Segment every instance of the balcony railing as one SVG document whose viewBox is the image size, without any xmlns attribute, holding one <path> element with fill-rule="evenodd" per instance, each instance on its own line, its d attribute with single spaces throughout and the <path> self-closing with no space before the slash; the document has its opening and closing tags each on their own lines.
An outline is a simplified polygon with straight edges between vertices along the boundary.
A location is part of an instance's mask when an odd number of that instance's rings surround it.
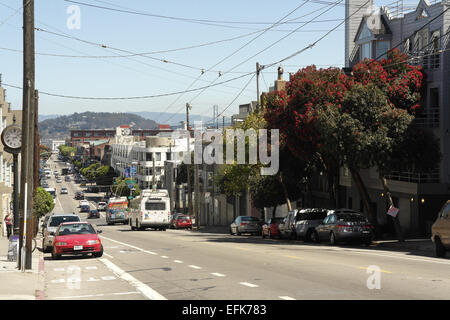
<svg viewBox="0 0 450 320">
<path fill-rule="evenodd" d="M 409 63 L 412 65 L 420 65 L 425 69 L 436 69 L 440 68 L 440 61 L 441 51 L 425 50 L 421 51 L 413 51 L 408 53 L 409 57 Z"/>
<path fill-rule="evenodd" d="M 416 116 L 414 120 L 415 124 L 426 127 L 433 128 L 439 128 L 440 124 L 440 113 L 439 106 L 435 107 L 431 107 L 420 111 Z"/>
<path fill-rule="evenodd" d="M 439 183 L 440 181 L 440 176 L 439 171 L 434 171 L 430 173 L 422 173 L 400 172 L 392 172 L 391 174 L 387 175 L 386 174 L 386 178 L 392 180 L 408 182 L 415 183 Z"/>
</svg>

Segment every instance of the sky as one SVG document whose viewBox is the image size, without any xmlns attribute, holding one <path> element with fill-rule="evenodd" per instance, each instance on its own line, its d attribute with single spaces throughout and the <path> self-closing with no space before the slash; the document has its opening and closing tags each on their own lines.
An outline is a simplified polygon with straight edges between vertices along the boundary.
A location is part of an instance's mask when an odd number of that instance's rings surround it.
<svg viewBox="0 0 450 320">
<path fill-rule="evenodd" d="M 213 116 L 213 105 L 218 105 L 220 114 L 228 116 L 238 112 L 238 105 L 256 100 L 256 77 L 252 77 L 256 68 L 256 62 L 266 65 L 276 62 L 307 46 L 338 25 L 344 18 L 344 0 L 332 8 L 331 0 L 317 1 L 230 0 L 226 1 L 198 0 L 172 0 L 160 1 L 138 0 L 73 0 L 79 3 L 60 0 L 35 0 L 35 26 L 45 31 L 35 31 L 36 73 L 36 89 L 40 90 L 39 114 L 69 114 L 86 111 L 103 112 L 136 112 L 140 111 L 184 113 L 187 101 L 192 106 L 191 113 Z M 22 86 L 22 53 L 10 50 L 22 51 L 22 0 L 0 0 L 0 69 L 3 84 Z M 288 79 L 288 74 L 313 63 L 319 67 L 335 66 L 342 67 L 344 63 L 344 24 L 312 48 L 282 63 L 285 73 L 283 78 Z M 55 97 L 44 93 L 83 97 L 137 97 L 169 94 L 227 81 L 232 81 L 202 90 L 181 94 L 133 100 L 91 100 Z M 276 79 L 278 64 L 263 70 L 260 79 L 261 91 L 267 91 Z M 22 90 L 4 86 L 7 90 L 7 101 L 11 102 L 13 109 L 21 109 Z M 232 38 L 236 39 L 184 50 L 169 51 Z M 78 17 L 67 11 L 72 5 L 80 12 Z M 158 117 L 153 119 L 162 124 L 169 119 Z M 150 52 L 150 55 L 119 56 Z M 49 56 L 40 54 L 66 55 L 62 56 Z M 286 23 L 273 26 L 278 22 Z"/>
</svg>

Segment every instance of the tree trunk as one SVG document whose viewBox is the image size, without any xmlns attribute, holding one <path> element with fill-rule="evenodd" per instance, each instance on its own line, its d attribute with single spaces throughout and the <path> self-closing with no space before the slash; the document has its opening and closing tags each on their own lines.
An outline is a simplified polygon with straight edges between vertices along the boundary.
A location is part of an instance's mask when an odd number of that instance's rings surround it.
<svg viewBox="0 0 450 320">
<path fill-rule="evenodd" d="M 358 171 L 355 170 L 351 168 L 349 168 L 350 171 L 353 179 L 355 182 L 358 188 L 361 197 L 363 202 L 364 207 L 368 215 L 369 220 L 373 225 L 377 225 L 377 221 L 376 217 L 372 211 L 372 209 L 370 205 L 370 197 L 368 193 L 367 189 L 364 184 Z"/>
<path fill-rule="evenodd" d="M 278 175 L 278 179 L 282 187 L 286 202 L 288 210 L 288 211 L 292 211 L 292 207 L 291 203 L 289 199 L 288 193 L 286 187 L 283 182 L 282 178 L 282 174 L 281 171 Z"/>
<path fill-rule="evenodd" d="M 276 212 L 276 210 L 277 206 L 274 206 L 273 209 L 272 214 L 272 218 L 275 218 Z"/>
<path fill-rule="evenodd" d="M 379 175 L 384 191 L 386 195 L 389 206 L 395 207 L 392 198 L 389 187 L 388 188 L 387 180 L 384 175 L 380 173 Z M 399 220 L 399 217 L 400 211 L 395 218 L 393 216 L 394 225 L 398 241 L 400 242 L 404 242 L 403 232 L 402 232 Z"/>
<path fill-rule="evenodd" d="M 307 189 L 308 187 L 309 201 L 310 207 L 315 207 L 315 203 L 314 196 L 312 190 L 312 185 L 311 178 L 308 178 Z"/>
</svg>

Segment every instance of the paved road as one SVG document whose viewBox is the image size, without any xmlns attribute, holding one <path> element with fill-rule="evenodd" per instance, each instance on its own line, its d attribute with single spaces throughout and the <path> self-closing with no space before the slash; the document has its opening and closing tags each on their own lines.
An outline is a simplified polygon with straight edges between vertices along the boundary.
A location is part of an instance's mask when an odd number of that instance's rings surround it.
<svg viewBox="0 0 450 320">
<path fill-rule="evenodd" d="M 45 254 L 46 299 L 180 299 L 201 300 L 218 299 L 223 300 L 234 299 L 282 299 L 286 300 L 319 299 L 450 299 L 450 260 L 355 246 L 332 247 L 325 244 L 319 245 L 275 240 L 246 236 L 236 236 L 180 230 L 154 231 L 133 231 L 126 225 L 107 226 L 103 214 L 100 219 L 87 220 L 103 231 L 101 237 L 105 253 L 102 258 L 89 258 L 69 257 L 53 262 L 49 254 Z M 69 195 L 58 195 L 55 212 L 77 212 L 78 201 L 73 200 L 74 192 L 80 189 L 78 185 L 63 182 L 57 186 L 59 192 L 60 186 L 68 186 Z M 93 199 L 100 194 L 86 194 L 88 199 Z M 86 221 L 86 214 L 82 213 L 81 218 Z"/>
</svg>

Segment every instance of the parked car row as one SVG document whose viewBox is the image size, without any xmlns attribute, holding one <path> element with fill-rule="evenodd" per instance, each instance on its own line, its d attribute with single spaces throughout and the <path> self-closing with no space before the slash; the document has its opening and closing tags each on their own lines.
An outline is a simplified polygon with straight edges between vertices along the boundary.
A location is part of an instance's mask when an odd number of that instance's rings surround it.
<svg viewBox="0 0 450 320">
<path fill-rule="evenodd" d="M 286 217 L 275 217 L 270 219 L 266 222 L 262 222 L 259 218 L 250 216 L 239 216 L 230 224 L 229 231 L 231 235 L 252 234 L 271 238 L 275 237 L 289 239 L 297 239 L 309 242 L 319 242 L 328 240 L 332 246 L 342 241 L 351 241 L 355 240 L 368 245 L 372 242 L 373 236 L 373 227 L 364 215 L 353 210 L 347 209 L 339 209 L 331 210 L 320 208 L 306 208 L 306 209 L 290 211 Z"/>
</svg>

